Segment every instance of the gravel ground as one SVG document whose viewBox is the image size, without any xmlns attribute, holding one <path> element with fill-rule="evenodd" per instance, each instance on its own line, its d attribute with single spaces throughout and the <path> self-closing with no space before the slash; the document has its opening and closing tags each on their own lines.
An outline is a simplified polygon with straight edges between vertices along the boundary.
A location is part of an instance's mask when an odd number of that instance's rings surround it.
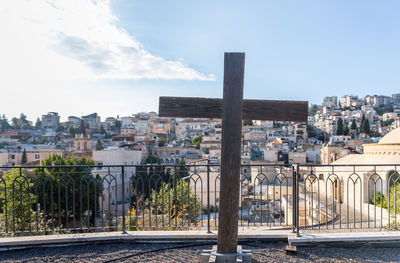
<svg viewBox="0 0 400 263">
<path fill-rule="evenodd" d="M 45 248 L 34 248 L 4 252 L 0 252 L 0 261 L 5 262 L 109 262 L 182 262 L 186 263 L 193 262 L 199 262 L 202 249 L 210 249 L 212 245 L 202 246 L 196 245 L 191 247 L 172 249 L 166 249 L 170 247 L 191 245 L 190 243 L 178 244 L 148 244 L 126 243 L 111 243 L 109 244 L 95 244 Z M 243 246 L 244 249 L 251 249 L 253 254 L 253 262 L 400 262 L 400 247 L 384 248 L 380 248 L 368 246 L 362 246 L 355 248 L 323 247 L 299 247 L 296 255 L 287 255 L 284 249 L 287 243 L 283 242 L 266 243 L 254 242 Z M 156 252 L 142 253 L 157 249 L 165 249 Z"/>
</svg>

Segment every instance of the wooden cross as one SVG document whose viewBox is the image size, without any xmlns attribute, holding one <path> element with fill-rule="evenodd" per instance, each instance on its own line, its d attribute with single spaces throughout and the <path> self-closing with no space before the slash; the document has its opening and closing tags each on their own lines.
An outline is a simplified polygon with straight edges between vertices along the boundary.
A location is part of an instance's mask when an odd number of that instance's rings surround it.
<svg viewBox="0 0 400 263">
<path fill-rule="evenodd" d="M 222 118 L 221 174 L 219 211 L 218 240 L 217 253 L 237 253 L 238 229 L 238 216 L 240 192 L 241 139 L 242 129 L 242 119 L 284 121 L 306 122 L 308 113 L 308 102 L 304 101 L 249 100 L 243 100 L 244 71 L 245 53 L 225 53 L 224 64 L 224 72 L 223 99 L 205 98 L 171 97 L 160 97 L 159 104 L 159 116 L 164 117 L 216 118 Z"/>
</svg>

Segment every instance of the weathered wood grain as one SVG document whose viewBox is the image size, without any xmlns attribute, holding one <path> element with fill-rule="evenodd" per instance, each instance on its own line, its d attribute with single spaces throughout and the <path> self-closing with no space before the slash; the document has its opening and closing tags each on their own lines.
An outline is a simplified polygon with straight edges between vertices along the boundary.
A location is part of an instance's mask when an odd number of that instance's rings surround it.
<svg viewBox="0 0 400 263">
<path fill-rule="evenodd" d="M 308 109 L 308 102 L 304 101 L 257 100 L 243 100 L 243 109 L 242 118 L 245 119 L 259 120 L 282 121 L 305 122 L 307 121 Z M 223 100 L 215 98 L 182 97 L 160 97 L 159 104 L 159 116 L 164 117 L 202 118 L 222 118 L 222 108 Z"/>
<path fill-rule="evenodd" d="M 222 132 L 221 165 L 219 213 L 217 253 L 237 253 L 238 229 L 238 216 L 240 192 L 240 179 L 242 120 L 243 94 L 245 53 L 225 53 L 224 68 L 224 82 L 223 93 L 222 116 Z"/>
</svg>

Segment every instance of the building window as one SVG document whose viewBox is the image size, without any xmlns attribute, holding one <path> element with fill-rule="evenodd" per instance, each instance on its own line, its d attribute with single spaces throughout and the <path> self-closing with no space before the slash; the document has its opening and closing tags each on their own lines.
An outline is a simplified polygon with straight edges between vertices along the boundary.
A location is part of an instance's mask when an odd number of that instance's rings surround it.
<svg viewBox="0 0 400 263">
<path fill-rule="evenodd" d="M 40 159 L 40 154 L 35 154 L 35 159 Z"/>
<path fill-rule="evenodd" d="M 11 155 L 10 156 L 11 159 L 15 159 L 15 155 L 13 154 Z M 13 166 L 14 166 L 14 165 L 13 164 Z"/>
</svg>

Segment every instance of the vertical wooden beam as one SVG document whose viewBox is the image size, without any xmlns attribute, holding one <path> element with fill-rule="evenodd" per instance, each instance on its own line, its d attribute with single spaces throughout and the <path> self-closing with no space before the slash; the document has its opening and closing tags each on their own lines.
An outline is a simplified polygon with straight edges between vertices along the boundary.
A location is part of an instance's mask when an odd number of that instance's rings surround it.
<svg viewBox="0 0 400 263">
<path fill-rule="evenodd" d="M 237 253 L 238 229 L 238 216 L 240 192 L 240 174 L 241 152 L 242 117 L 243 97 L 244 75 L 245 53 L 225 53 L 224 64 L 224 79 L 223 96 L 222 119 L 222 137 L 221 160 L 221 176 L 219 210 L 218 239 L 217 253 Z"/>
</svg>

